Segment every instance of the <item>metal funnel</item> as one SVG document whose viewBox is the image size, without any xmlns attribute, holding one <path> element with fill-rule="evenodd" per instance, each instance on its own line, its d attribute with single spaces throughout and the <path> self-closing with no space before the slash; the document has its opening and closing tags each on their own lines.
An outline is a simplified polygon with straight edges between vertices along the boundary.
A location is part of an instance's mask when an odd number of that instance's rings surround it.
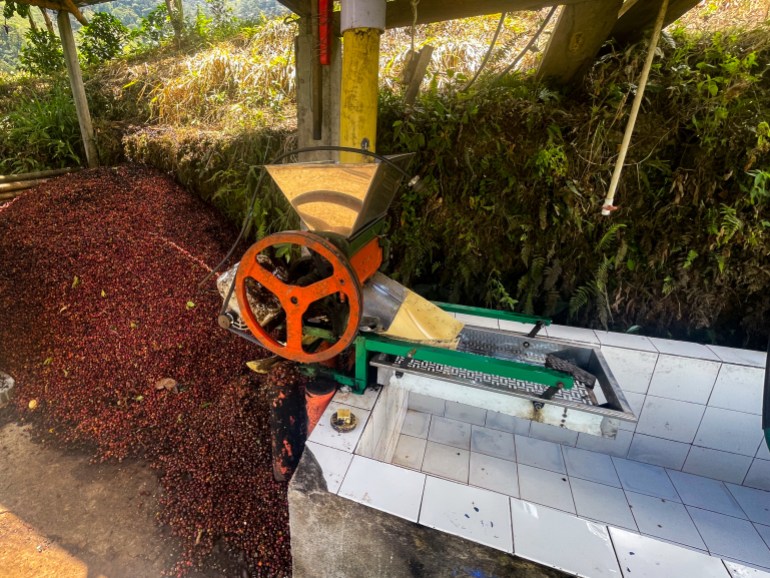
<svg viewBox="0 0 770 578">
<path fill-rule="evenodd" d="M 361 229 L 386 213 L 404 176 L 392 163 L 405 170 L 414 153 L 387 156 L 391 162 L 379 162 L 355 164 L 351 163 L 315 162 L 269 165 L 265 167 L 283 194 L 299 215 L 310 231 L 336 233 L 348 238 L 354 235 Z"/>
</svg>

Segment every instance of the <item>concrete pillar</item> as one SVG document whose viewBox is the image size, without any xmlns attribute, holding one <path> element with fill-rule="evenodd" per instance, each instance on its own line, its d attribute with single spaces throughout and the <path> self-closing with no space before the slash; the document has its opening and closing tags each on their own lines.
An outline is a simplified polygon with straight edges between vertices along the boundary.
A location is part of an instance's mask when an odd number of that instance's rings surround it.
<svg viewBox="0 0 770 578">
<path fill-rule="evenodd" d="M 89 111 L 71 24 L 69 12 L 59 11 L 57 17 L 58 28 L 62 42 L 63 50 L 78 118 L 82 138 L 85 150 L 87 163 L 90 168 L 99 166 L 98 155 L 95 143 L 93 128 Z"/>
</svg>

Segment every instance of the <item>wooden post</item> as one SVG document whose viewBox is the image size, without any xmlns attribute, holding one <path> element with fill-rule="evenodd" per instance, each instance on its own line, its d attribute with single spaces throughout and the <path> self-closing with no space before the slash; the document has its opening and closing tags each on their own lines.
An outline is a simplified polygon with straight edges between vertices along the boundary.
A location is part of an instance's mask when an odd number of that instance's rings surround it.
<svg viewBox="0 0 770 578">
<path fill-rule="evenodd" d="M 567 84 L 584 73 L 591 63 L 616 22 L 623 0 L 597 0 L 595 1 L 569 5 L 564 7 L 549 42 L 538 70 L 538 78 L 553 81 L 558 84 Z"/>
<path fill-rule="evenodd" d="M 314 65 L 314 60 L 319 58 L 310 27 L 318 24 L 307 18 L 303 18 L 300 25 L 300 34 L 296 39 L 295 45 L 297 98 L 298 147 L 307 147 L 315 145 L 337 145 L 339 141 L 339 104 L 341 61 L 341 44 L 336 36 L 332 36 L 331 57 L 330 65 L 320 66 Z M 336 159 L 337 154 L 323 151 L 316 153 L 303 153 L 300 157 L 300 161 Z M 318 87 L 318 83 L 311 76 L 320 70 L 320 100 L 314 92 Z M 320 139 L 313 138 L 317 136 L 314 129 L 318 128 L 316 115 L 320 115 Z M 320 101 L 320 110 L 314 110 Z"/>
<path fill-rule="evenodd" d="M 628 0 L 623 6 L 617 22 L 610 33 L 617 43 L 623 45 L 635 42 L 641 39 L 649 27 L 654 24 L 661 1 L 652 1 Z M 664 20 L 664 27 L 676 20 L 692 8 L 698 4 L 699 0 L 670 0 Z"/>
<path fill-rule="evenodd" d="M 97 150 L 95 145 L 93 128 L 89 111 L 75 44 L 74 37 L 68 11 L 58 11 L 57 21 L 65 59 L 76 109 L 88 166 L 92 168 L 99 166 Z"/>
</svg>

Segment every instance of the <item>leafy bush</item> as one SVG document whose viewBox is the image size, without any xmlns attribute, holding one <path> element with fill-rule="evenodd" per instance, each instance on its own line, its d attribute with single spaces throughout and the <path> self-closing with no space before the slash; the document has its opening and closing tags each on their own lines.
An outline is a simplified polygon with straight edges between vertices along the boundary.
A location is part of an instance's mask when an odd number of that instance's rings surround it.
<svg viewBox="0 0 770 578">
<path fill-rule="evenodd" d="M 79 34 L 80 38 L 79 54 L 81 59 L 85 64 L 92 65 L 99 64 L 120 55 L 129 37 L 129 31 L 114 15 L 104 12 L 96 12 L 90 18 L 89 24 L 81 29 Z"/>
<path fill-rule="evenodd" d="M 25 36 L 26 43 L 22 48 L 19 58 L 21 69 L 34 75 L 41 76 L 51 75 L 63 69 L 65 65 L 61 43 L 60 39 L 46 29 L 29 29 Z"/>
<path fill-rule="evenodd" d="M 136 36 L 140 43 L 151 48 L 160 46 L 165 41 L 173 37 L 174 32 L 170 20 L 167 8 L 165 4 L 160 4 L 143 18 L 140 22 Z"/>
</svg>

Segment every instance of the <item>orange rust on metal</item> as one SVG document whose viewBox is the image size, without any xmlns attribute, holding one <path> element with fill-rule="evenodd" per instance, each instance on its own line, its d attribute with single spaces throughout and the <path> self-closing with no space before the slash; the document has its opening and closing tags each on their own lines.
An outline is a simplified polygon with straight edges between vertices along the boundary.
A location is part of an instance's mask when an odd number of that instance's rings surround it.
<svg viewBox="0 0 770 578">
<path fill-rule="evenodd" d="M 350 263 L 354 270 L 360 283 L 362 284 L 378 271 L 382 263 L 383 259 L 382 249 L 379 243 L 379 238 L 375 237 L 350 258 Z"/>
<path fill-rule="evenodd" d="M 329 241 L 313 233 L 302 231 L 287 231 L 268 236 L 251 246 L 242 259 L 236 275 L 235 293 L 245 322 L 252 333 L 266 349 L 284 358 L 303 363 L 315 363 L 324 361 L 336 356 L 351 344 L 356 335 L 362 314 L 361 288 L 355 272 L 342 252 Z M 317 253 L 329 262 L 333 268 L 332 275 L 305 287 L 283 283 L 257 261 L 257 256 L 270 247 L 283 244 L 299 245 Z M 338 293 L 347 300 L 349 310 L 347 324 L 339 340 L 326 349 L 310 353 L 303 349 L 303 315 L 311 304 L 324 298 Z M 286 315 L 286 344 L 277 341 L 262 328 L 248 304 L 246 282 L 247 278 L 252 278 L 277 297 Z"/>
</svg>

